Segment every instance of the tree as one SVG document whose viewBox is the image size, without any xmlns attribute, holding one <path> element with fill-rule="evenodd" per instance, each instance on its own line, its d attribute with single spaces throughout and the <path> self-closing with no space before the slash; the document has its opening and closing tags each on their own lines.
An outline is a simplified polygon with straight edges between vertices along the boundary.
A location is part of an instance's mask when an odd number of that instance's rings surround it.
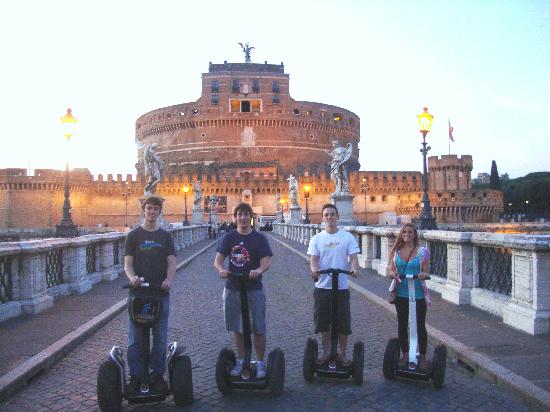
<svg viewBox="0 0 550 412">
<path fill-rule="evenodd" d="M 490 177 L 490 188 L 493 189 L 497 190 L 501 190 L 501 184 L 500 179 L 497 168 L 496 162 L 494 159 L 492 162 Z"/>
</svg>

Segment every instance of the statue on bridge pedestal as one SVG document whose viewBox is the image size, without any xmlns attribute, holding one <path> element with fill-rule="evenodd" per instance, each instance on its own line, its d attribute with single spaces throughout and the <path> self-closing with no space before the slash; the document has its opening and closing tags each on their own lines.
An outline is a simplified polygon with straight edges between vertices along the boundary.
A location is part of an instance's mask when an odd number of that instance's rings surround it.
<svg viewBox="0 0 550 412">
<path fill-rule="evenodd" d="M 200 180 L 196 181 L 193 185 L 194 198 L 193 205 L 193 210 L 201 210 L 202 192 L 202 184 Z"/>
<path fill-rule="evenodd" d="M 164 165 L 162 161 L 156 152 L 157 147 L 158 149 L 158 144 L 154 143 L 154 144 L 145 145 L 143 149 L 143 159 L 145 170 L 145 175 L 149 177 L 146 185 L 144 189 L 144 196 L 150 196 L 155 193 L 157 184 L 161 181 L 162 177 L 162 172 Z"/>
<path fill-rule="evenodd" d="M 289 196 L 290 208 L 297 208 L 299 207 L 298 202 L 298 186 L 296 177 L 295 177 L 291 174 L 287 180 L 288 180 L 289 184 Z"/>
<path fill-rule="evenodd" d="M 331 197 L 342 195 L 350 195 L 349 186 L 349 182 L 347 170 L 345 164 L 350 158 L 352 151 L 352 144 L 350 143 L 345 147 L 340 144 L 338 140 L 332 140 L 332 152 L 327 152 L 332 158 L 330 163 L 331 171 L 331 176 L 335 183 L 335 192 L 331 194 Z"/>
</svg>

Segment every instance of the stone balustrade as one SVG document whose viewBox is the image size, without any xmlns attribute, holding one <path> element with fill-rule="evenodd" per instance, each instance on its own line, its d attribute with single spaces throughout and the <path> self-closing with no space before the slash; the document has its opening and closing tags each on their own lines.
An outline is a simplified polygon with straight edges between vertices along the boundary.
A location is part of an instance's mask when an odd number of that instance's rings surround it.
<svg viewBox="0 0 550 412">
<path fill-rule="evenodd" d="M 0 321 L 12 318 L 24 313 L 38 313 L 52 306 L 56 297 L 73 293 L 81 294 L 89 290 L 94 284 L 104 280 L 114 280 L 123 270 L 125 232 L 111 232 L 110 233 L 85 235 L 74 238 L 53 238 L 29 241 L 0 243 Z M 176 224 L 168 229 L 174 240 L 176 252 L 186 248 L 208 237 L 208 225 L 181 226 Z"/>
<path fill-rule="evenodd" d="M 431 279 L 427 281 L 429 288 L 440 293 L 442 298 L 458 305 L 469 304 L 501 317 L 504 323 L 534 335 L 550 333 L 550 235 L 515 235 L 479 232 L 466 232 L 435 230 L 419 231 L 419 242 L 430 250 L 430 265 Z M 357 226 L 347 226 L 343 228 L 352 233 L 360 244 L 359 262 L 362 267 L 372 269 L 382 276 L 387 276 L 389 272 L 390 252 L 399 230 L 395 227 Z M 273 231 L 284 237 L 304 244 L 308 243 L 310 238 L 321 230 L 322 225 L 288 224 L 273 224 Z"/>
</svg>

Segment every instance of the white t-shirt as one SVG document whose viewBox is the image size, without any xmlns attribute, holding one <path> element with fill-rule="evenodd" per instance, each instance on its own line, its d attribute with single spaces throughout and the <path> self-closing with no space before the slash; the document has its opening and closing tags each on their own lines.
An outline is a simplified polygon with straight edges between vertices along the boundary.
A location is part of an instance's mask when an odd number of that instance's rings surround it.
<svg viewBox="0 0 550 412">
<path fill-rule="evenodd" d="M 324 231 L 317 234 L 310 239 L 307 255 L 319 256 L 319 269 L 322 270 L 332 268 L 336 268 L 346 270 L 350 269 L 349 256 L 359 252 L 359 248 L 355 237 L 347 231 L 339 229 L 336 233 L 331 234 Z M 327 274 L 323 274 L 315 284 L 317 288 L 332 289 L 332 280 L 331 276 Z M 348 276 L 340 273 L 338 289 L 348 289 Z"/>
</svg>

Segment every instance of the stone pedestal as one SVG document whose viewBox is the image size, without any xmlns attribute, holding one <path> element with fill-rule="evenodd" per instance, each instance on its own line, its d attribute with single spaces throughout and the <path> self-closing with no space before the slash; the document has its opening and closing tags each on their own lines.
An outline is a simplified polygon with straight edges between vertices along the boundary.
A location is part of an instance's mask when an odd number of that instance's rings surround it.
<svg viewBox="0 0 550 412">
<path fill-rule="evenodd" d="M 353 218 L 353 204 L 352 204 L 354 196 L 346 194 L 341 195 L 332 195 L 332 203 L 337 207 L 339 216 L 338 225 L 341 226 L 354 226 L 360 223 Z"/>
<path fill-rule="evenodd" d="M 298 224 L 301 223 L 301 208 L 298 206 L 294 207 L 290 207 L 290 218 L 286 223 L 294 224 Z"/>
<path fill-rule="evenodd" d="M 203 210 L 199 208 L 200 209 L 196 209 L 194 208 L 192 212 L 192 223 L 195 224 L 204 224 L 203 215 Z"/>
<path fill-rule="evenodd" d="M 280 210 L 279 209 L 276 213 L 276 220 L 272 223 L 280 223 L 282 222 L 282 218 L 283 212 Z"/>
<path fill-rule="evenodd" d="M 217 213 L 215 212 L 211 213 L 210 212 L 209 218 L 209 222 L 213 224 L 216 224 L 218 221 Z"/>
</svg>

